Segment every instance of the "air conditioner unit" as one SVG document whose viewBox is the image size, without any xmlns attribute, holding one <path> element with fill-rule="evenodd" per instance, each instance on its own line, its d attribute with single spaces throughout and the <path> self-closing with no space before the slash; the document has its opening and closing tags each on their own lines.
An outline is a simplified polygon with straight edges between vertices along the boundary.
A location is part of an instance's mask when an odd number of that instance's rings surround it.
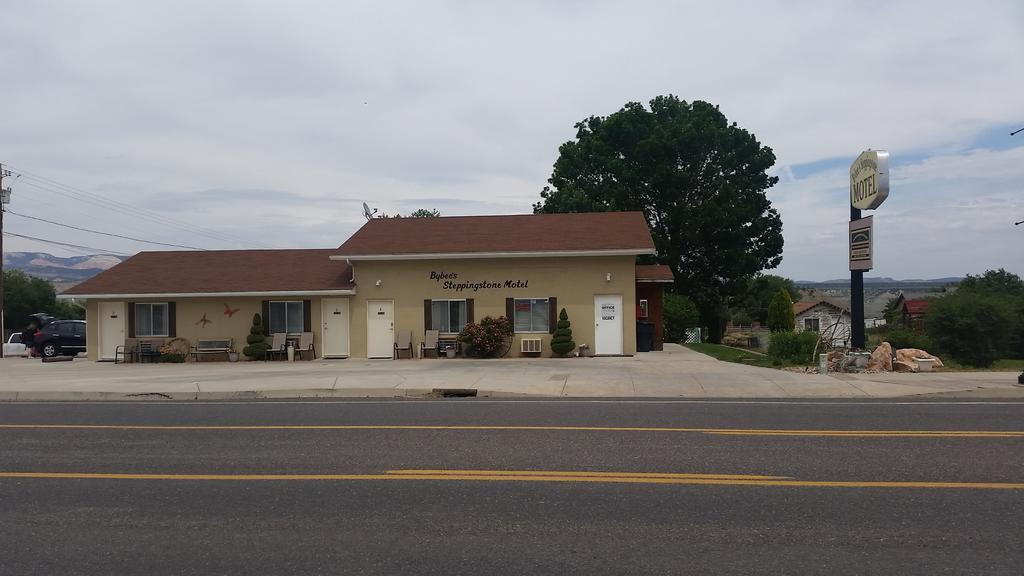
<svg viewBox="0 0 1024 576">
<path fill-rule="evenodd" d="M 542 338 L 523 338 L 521 341 L 521 353 L 541 353 Z"/>
</svg>

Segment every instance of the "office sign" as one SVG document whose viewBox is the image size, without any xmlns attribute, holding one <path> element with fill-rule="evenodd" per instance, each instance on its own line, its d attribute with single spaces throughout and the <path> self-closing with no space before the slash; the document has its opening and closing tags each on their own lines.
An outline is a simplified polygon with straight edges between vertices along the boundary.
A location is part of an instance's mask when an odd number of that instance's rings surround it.
<svg viewBox="0 0 1024 576">
<path fill-rule="evenodd" d="M 860 154 L 850 168 L 850 189 L 851 207 L 864 210 L 877 209 L 887 198 L 889 191 L 889 152 L 868 150 Z"/>
<path fill-rule="evenodd" d="M 873 265 L 873 217 L 869 216 L 849 222 L 849 270 L 854 271 L 867 271 L 872 269 Z"/>
</svg>

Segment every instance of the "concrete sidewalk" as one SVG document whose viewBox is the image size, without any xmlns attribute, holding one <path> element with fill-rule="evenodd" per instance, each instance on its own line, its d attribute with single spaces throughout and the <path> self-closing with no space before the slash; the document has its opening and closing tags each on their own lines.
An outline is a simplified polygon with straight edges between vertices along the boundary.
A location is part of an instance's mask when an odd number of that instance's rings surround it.
<svg viewBox="0 0 1024 576">
<path fill-rule="evenodd" d="M 1017 388 L 1015 372 L 953 372 L 926 374 L 845 374 L 822 376 L 725 363 L 677 345 L 666 344 L 664 352 L 645 353 L 631 358 L 462 360 L 421 360 L 375 361 L 348 359 L 288 362 L 206 362 L 195 364 L 119 364 L 90 362 L 81 357 L 71 362 L 45 364 L 36 359 L 10 358 L 0 361 L 0 400 L 117 400 L 161 397 L 182 399 L 342 397 L 413 397 L 429 395 L 434 389 L 476 389 L 479 396 L 743 398 L 885 398 L 934 394 L 1000 397 L 1024 397 L 1024 388 Z"/>
</svg>

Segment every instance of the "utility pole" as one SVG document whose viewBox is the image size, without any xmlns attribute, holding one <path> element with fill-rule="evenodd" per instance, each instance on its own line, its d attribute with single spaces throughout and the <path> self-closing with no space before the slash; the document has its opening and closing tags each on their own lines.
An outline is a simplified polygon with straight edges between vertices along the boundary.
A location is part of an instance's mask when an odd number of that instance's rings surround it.
<svg viewBox="0 0 1024 576">
<path fill-rule="evenodd" d="M 5 321 L 4 296 L 3 257 L 3 215 L 5 210 L 5 206 L 10 200 L 11 190 L 3 188 L 3 177 L 10 176 L 10 172 L 5 169 L 0 163 L 0 336 L 6 343 L 6 334 L 4 330 Z M 0 346 L 0 359 L 4 358 L 3 346 Z"/>
</svg>

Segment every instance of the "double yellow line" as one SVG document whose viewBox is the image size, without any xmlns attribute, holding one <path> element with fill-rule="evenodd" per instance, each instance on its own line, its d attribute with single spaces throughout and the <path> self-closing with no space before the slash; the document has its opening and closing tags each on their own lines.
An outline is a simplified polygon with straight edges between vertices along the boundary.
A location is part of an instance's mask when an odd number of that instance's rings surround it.
<svg viewBox="0 0 1024 576">
<path fill-rule="evenodd" d="M 700 485 L 823 488 L 957 489 L 1024 490 L 1024 483 L 1013 483 L 890 481 L 810 481 L 781 476 L 667 473 L 567 471 L 447 470 L 411 469 L 407 470 L 391 470 L 378 474 L 145 474 L 123 473 L 49 472 L 0 472 L 0 479 L 116 480 L 211 481 L 464 481 L 595 483 L 663 485 Z"/>
<path fill-rule="evenodd" d="M 170 431 L 263 431 L 288 430 L 388 430 L 483 431 L 628 432 L 651 432 L 690 433 L 731 436 L 796 436 L 819 437 L 933 437 L 956 438 L 1024 438 L 1024 431 L 921 430 L 877 430 L 775 429 L 694 428 L 666 427 L 568 426 L 511 426 L 489 425 L 110 425 L 88 424 L 0 424 L 0 429 L 34 429 Z"/>
</svg>

